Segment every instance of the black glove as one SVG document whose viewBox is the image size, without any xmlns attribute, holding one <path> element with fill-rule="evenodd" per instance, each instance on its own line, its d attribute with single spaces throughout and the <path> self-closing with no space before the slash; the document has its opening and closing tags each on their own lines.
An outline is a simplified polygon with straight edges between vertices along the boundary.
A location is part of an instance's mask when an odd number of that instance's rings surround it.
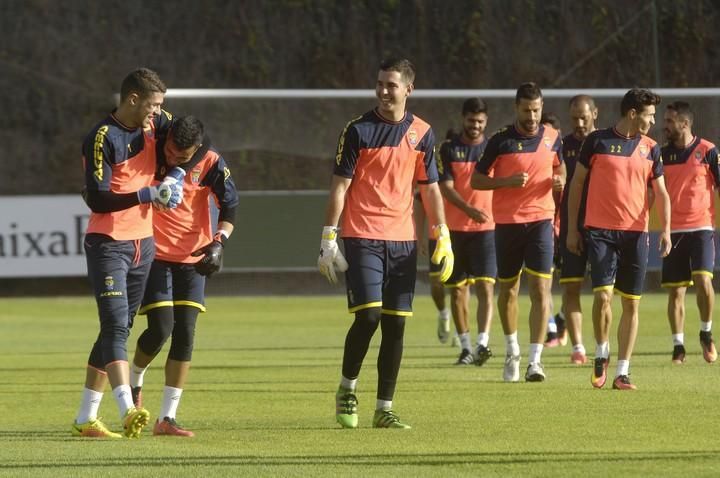
<svg viewBox="0 0 720 478">
<path fill-rule="evenodd" d="M 198 273 L 204 276 L 210 276 L 214 273 L 219 271 L 221 267 L 224 246 L 219 240 L 214 240 L 200 249 L 195 251 L 191 254 L 194 258 L 203 255 L 202 259 L 195 264 L 195 268 Z"/>
</svg>

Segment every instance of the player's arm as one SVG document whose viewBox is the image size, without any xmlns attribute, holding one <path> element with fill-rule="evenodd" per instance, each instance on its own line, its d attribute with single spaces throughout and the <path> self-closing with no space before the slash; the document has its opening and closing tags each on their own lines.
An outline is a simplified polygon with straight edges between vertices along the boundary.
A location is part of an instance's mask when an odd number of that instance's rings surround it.
<svg viewBox="0 0 720 478">
<path fill-rule="evenodd" d="M 479 190 L 492 190 L 507 187 L 524 187 L 527 183 L 529 177 L 527 172 L 518 173 L 510 176 L 504 177 L 491 176 L 490 173 L 492 171 L 499 152 L 498 144 L 499 140 L 496 134 L 488 140 L 488 144 L 482 156 L 476 164 L 475 169 L 471 177 L 471 188 Z"/>
<path fill-rule="evenodd" d="M 713 179 L 713 185 L 720 195 L 720 166 L 718 156 L 718 151 L 716 147 L 710 148 L 706 154 L 705 162 L 706 161 L 709 167 L 710 172 Z"/>
<path fill-rule="evenodd" d="M 567 249 L 573 254 L 580 255 L 584 247 L 579 231 L 578 219 L 581 199 L 583 191 L 583 186 L 586 180 L 588 173 L 588 169 L 578 161 L 568 189 L 568 230 L 566 242 Z"/>
<path fill-rule="evenodd" d="M 661 257 L 666 257 L 670 252 L 672 246 L 670 233 L 671 215 L 671 201 L 664 181 L 662 161 L 659 146 L 655 145 L 650 152 L 653 159 L 653 164 L 651 176 L 652 186 L 655 196 L 655 203 L 657 206 L 660 222 L 659 249 Z"/>
<path fill-rule="evenodd" d="M 566 179 L 567 175 L 565 161 L 560 161 L 558 165 L 554 165 L 553 170 L 553 182 L 552 187 L 554 192 L 561 193 L 563 190 L 566 183 Z"/>
<path fill-rule="evenodd" d="M 441 266 L 439 281 L 445 282 L 450 278 L 454 264 L 454 255 L 451 246 L 450 234 L 446 222 L 441 192 L 437 182 L 426 184 L 418 184 L 426 215 L 433 226 L 432 229 L 436 244 L 435 250 L 430 261 Z"/>
<path fill-rule="evenodd" d="M 439 185 L 442 196 L 476 222 L 481 223 L 487 222 L 489 219 L 488 215 L 483 210 L 476 208 L 463 199 L 462 197 L 454 187 L 454 180 L 448 179 L 440 182 Z"/>
</svg>

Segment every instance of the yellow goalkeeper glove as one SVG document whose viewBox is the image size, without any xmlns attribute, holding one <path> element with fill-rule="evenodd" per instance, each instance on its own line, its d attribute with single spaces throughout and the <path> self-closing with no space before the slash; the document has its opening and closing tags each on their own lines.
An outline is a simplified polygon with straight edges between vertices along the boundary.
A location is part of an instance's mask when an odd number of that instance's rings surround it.
<svg viewBox="0 0 720 478">
<path fill-rule="evenodd" d="M 336 267 L 341 272 L 348 270 L 348 264 L 344 257 L 340 251 L 337 242 L 337 227 L 331 226 L 325 226 L 323 229 L 320 251 L 317 263 L 320 273 L 327 278 L 329 282 L 333 284 L 337 283 Z"/>
<path fill-rule="evenodd" d="M 441 265 L 440 278 L 440 282 L 446 282 L 451 276 L 454 264 L 454 255 L 452 250 L 449 230 L 445 224 L 440 224 L 432 228 L 436 239 L 436 246 L 433 254 L 431 258 L 431 262 L 437 265 Z"/>
</svg>

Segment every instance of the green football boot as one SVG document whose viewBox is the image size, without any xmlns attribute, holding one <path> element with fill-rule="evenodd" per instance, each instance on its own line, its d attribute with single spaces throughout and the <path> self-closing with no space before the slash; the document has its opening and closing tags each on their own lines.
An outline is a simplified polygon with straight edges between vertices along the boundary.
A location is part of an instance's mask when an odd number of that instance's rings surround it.
<svg viewBox="0 0 720 478">
<path fill-rule="evenodd" d="M 373 422 L 373 428 L 388 428 L 405 429 L 409 429 L 412 427 L 409 425 L 401 422 L 399 418 L 395 413 L 395 412 L 389 409 L 380 409 L 375 411 Z"/>
<path fill-rule="evenodd" d="M 344 428 L 357 428 L 358 424 L 358 420 L 357 409 L 358 401 L 354 390 L 350 390 L 339 387 L 336 396 L 336 421 Z"/>
</svg>

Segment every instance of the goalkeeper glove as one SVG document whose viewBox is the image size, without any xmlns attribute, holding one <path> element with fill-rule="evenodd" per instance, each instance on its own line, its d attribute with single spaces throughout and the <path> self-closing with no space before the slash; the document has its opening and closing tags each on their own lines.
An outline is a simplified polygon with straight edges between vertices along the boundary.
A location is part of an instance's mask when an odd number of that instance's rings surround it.
<svg viewBox="0 0 720 478">
<path fill-rule="evenodd" d="M 322 233 L 321 246 L 317 263 L 320 273 L 327 278 L 329 282 L 333 284 L 337 283 L 337 279 L 335 267 L 341 272 L 348 270 L 348 264 L 338 247 L 337 240 L 337 234 L 338 228 L 333 226 L 325 226 Z"/>
<path fill-rule="evenodd" d="M 137 193 L 140 204 L 152 203 L 167 207 L 173 193 L 170 185 L 162 183 L 155 186 L 150 186 L 140 189 Z"/>
<path fill-rule="evenodd" d="M 450 234 L 446 224 L 440 224 L 432 228 L 436 239 L 436 246 L 433 254 L 431 258 L 431 262 L 437 265 L 441 265 L 440 277 L 440 281 L 444 283 L 451 277 L 454 264 L 454 255 L 451 247 Z"/>
<path fill-rule="evenodd" d="M 193 257 L 204 256 L 195 265 L 196 271 L 201 275 L 210 277 L 213 273 L 217 272 L 221 269 L 225 236 L 218 233 L 213 240 L 213 241 L 200 249 L 195 251 L 191 254 Z"/>
<path fill-rule="evenodd" d="M 166 207 L 169 208 L 176 208 L 181 202 L 182 204 L 184 190 L 183 189 L 183 181 L 186 174 L 186 171 L 179 167 L 175 167 L 168 172 L 162 182 L 162 183 L 170 186 L 172 191 L 171 197 Z"/>
</svg>

